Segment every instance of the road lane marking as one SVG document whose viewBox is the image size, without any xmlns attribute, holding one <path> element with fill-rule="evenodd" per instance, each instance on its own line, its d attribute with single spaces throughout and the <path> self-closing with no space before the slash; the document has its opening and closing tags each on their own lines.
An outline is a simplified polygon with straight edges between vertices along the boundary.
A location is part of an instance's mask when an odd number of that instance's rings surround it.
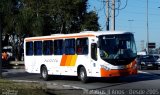
<svg viewBox="0 0 160 95">
<path fill-rule="evenodd" d="M 71 85 L 63 85 L 63 87 L 67 88 L 71 88 Z"/>
<path fill-rule="evenodd" d="M 72 86 L 73 89 L 79 89 L 86 90 L 86 88 L 84 88 L 76 86 Z"/>
</svg>

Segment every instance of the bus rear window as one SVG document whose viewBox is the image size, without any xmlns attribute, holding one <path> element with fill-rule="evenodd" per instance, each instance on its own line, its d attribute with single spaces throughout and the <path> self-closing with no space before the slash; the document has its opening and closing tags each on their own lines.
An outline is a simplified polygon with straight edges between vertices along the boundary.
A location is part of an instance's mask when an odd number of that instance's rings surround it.
<svg viewBox="0 0 160 95">
<path fill-rule="evenodd" d="M 26 55 L 29 56 L 33 55 L 33 42 L 26 42 Z"/>
</svg>

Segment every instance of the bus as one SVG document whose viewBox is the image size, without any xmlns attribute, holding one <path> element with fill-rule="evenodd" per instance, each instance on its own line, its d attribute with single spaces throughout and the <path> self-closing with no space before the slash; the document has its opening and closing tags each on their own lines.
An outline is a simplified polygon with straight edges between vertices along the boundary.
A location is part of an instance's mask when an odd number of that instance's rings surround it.
<svg viewBox="0 0 160 95">
<path fill-rule="evenodd" d="M 69 34 L 55 34 L 47 36 L 35 37 L 29 37 L 24 39 L 24 56 L 25 70 L 29 73 L 39 73 L 44 80 L 48 80 L 51 76 L 55 75 L 68 76 L 78 76 L 78 77 L 83 83 L 87 82 L 89 78 L 94 77 L 103 77 L 107 78 L 133 75 L 137 74 L 137 64 L 135 59 L 137 55 L 136 45 L 134 39 L 134 34 L 130 32 L 116 31 L 84 31 L 84 32 Z"/>
</svg>

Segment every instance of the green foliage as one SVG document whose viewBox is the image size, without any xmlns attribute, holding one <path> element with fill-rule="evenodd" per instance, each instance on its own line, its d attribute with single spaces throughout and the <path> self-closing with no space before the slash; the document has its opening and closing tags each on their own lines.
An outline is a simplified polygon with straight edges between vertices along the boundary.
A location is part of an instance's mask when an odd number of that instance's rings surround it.
<svg viewBox="0 0 160 95">
<path fill-rule="evenodd" d="M 1 78 L 0 83 L 0 91 L 1 95 L 48 95 L 45 91 L 46 88 L 45 85 L 37 83 L 26 83 L 14 82 L 6 80 L 2 80 Z"/>
<path fill-rule="evenodd" d="M 4 20 L 3 21 L 3 31 L 6 33 L 10 33 L 15 32 L 20 35 L 23 34 L 28 34 L 37 36 L 42 35 L 47 35 L 57 33 L 70 33 L 79 32 L 86 28 L 89 30 L 97 30 L 99 29 L 98 18 L 96 13 L 92 12 L 87 13 L 87 4 L 88 0 L 1 0 L 0 5 L 0 11 L 3 15 Z"/>
<path fill-rule="evenodd" d="M 82 24 L 83 17 L 86 12 L 87 2 L 89 0 L 49 0 L 50 4 L 50 8 L 48 9 L 53 9 L 48 12 L 51 17 L 52 17 L 53 23 L 53 33 L 72 33 L 81 31 L 80 25 Z"/>
<path fill-rule="evenodd" d="M 3 35 L 8 34 L 13 37 L 12 38 L 10 46 L 11 45 L 12 45 L 14 50 L 13 54 L 15 55 L 17 59 L 21 56 L 20 52 L 22 47 L 23 39 L 24 37 L 31 36 L 38 36 L 54 34 L 59 33 L 67 34 L 70 33 L 76 33 L 84 30 L 84 29 L 97 31 L 98 29 L 99 31 L 98 17 L 96 13 L 92 11 L 91 12 L 87 12 L 87 4 L 88 0 L 1 0 L 0 5 L 0 12 L 2 15 L 2 27 Z M 2 42 L 5 43 L 7 42 Z"/>
<path fill-rule="evenodd" d="M 83 24 L 82 22 L 81 29 L 83 30 L 87 29 L 85 30 L 96 31 L 101 29 L 98 27 L 100 27 L 98 23 L 98 17 L 96 13 L 97 12 L 92 11 L 90 12 L 85 14 Z"/>
<path fill-rule="evenodd" d="M 12 27 L 13 23 L 12 12 L 11 13 L 12 9 L 11 11 L 12 7 L 12 1 L 10 0 L 1 0 L 0 5 L 0 12 L 2 16 L 2 27 L 4 31 L 8 31 L 12 30 L 13 26 Z"/>
</svg>

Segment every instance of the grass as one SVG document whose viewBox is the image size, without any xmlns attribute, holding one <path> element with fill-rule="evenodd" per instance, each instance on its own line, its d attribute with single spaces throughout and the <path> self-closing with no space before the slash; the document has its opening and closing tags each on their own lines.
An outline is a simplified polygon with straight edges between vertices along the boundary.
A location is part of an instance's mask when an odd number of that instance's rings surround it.
<svg viewBox="0 0 160 95">
<path fill-rule="evenodd" d="M 76 95 L 74 94 L 79 95 L 84 95 L 82 90 L 70 89 L 72 90 L 68 89 L 69 90 L 65 89 L 47 89 L 47 86 L 44 84 L 36 82 L 16 82 L 3 79 L 0 79 L 0 95 Z M 87 95 L 86 93 L 85 95 Z"/>
<path fill-rule="evenodd" d="M 36 83 L 32 82 L 34 83 L 29 83 L 15 82 L 2 79 L 0 79 L 0 95 L 47 95 L 49 94 L 45 93 L 45 85 L 43 85 L 39 83 Z"/>
</svg>

